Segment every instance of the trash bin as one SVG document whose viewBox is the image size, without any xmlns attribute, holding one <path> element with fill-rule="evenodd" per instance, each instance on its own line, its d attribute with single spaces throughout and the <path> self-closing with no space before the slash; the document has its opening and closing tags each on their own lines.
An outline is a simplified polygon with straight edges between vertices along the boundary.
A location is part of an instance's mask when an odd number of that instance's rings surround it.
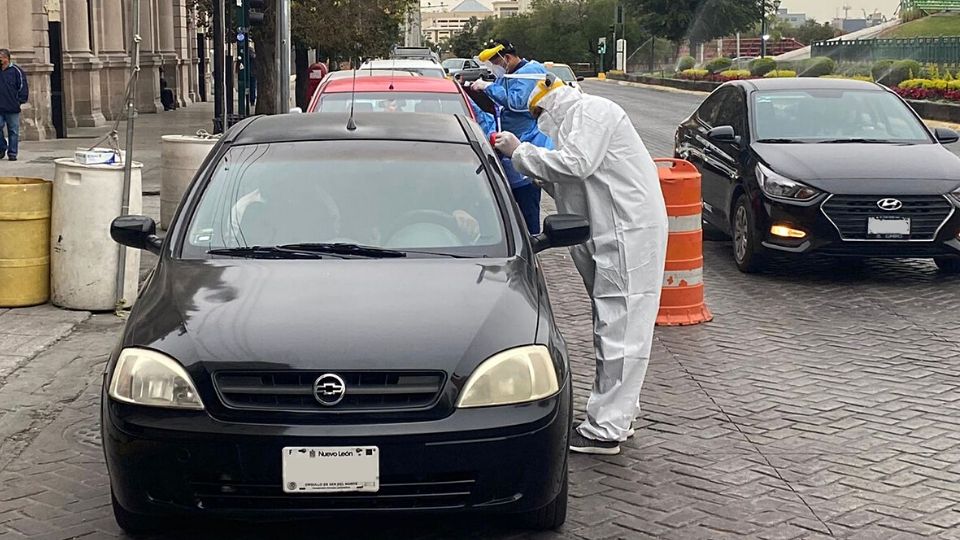
<svg viewBox="0 0 960 540">
<path fill-rule="evenodd" d="M 124 171 L 122 164 L 98 165 L 79 164 L 73 159 L 57 159 L 53 188 L 50 243 L 50 282 L 52 303 L 63 308 L 96 311 L 114 310 L 117 306 L 116 280 L 119 263 L 119 246 L 110 238 L 110 224 L 121 212 Z M 124 292 L 125 307 L 132 305 L 137 295 L 140 255 L 138 250 L 126 248 Z M 129 214 L 140 214 L 142 210 L 142 164 L 133 161 L 130 190 Z"/>
<path fill-rule="evenodd" d="M 0 177 L 0 307 L 20 307 L 46 303 L 49 298 L 49 271 L 50 265 L 49 252 L 51 198 L 52 184 L 45 179 L 16 177 Z"/>
<path fill-rule="evenodd" d="M 160 194 L 160 227 L 166 230 L 171 222 L 184 193 L 209 152 L 218 139 L 208 136 L 162 135 L 162 176 Z"/>
</svg>

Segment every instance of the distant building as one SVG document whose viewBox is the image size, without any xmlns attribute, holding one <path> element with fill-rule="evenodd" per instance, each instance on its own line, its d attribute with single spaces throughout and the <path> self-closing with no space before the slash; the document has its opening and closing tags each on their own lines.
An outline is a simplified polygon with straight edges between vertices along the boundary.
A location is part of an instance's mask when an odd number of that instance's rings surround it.
<svg viewBox="0 0 960 540">
<path fill-rule="evenodd" d="M 476 0 L 464 0 L 448 11 L 422 12 L 422 24 L 424 37 L 433 43 L 439 43 L 448 39 L 462 31 L 464 26 L 473 18 L 481 20 L 494 16 L 495 12 Z M 428 6 L 421 4 L 424 8 Z"/>
<path fill-rule="evenodd" d="M 777 19 L 790 25 L 796 27 L 803 26 L 808 19 L 807 15 L 804 13 L 790 13 L 786 8 L 779 8 L 777 15 Z"/>
<path fill-rule="evenodd" d="M 831 25 L 845 34 L 858 31 L 885 23 L 888 18 L 878 11 L 868 15 L 864 10 L 864 18 L 834 18 Z"/>
<path fill-rule="evenodd" d="M 500 0 L 498 1 L 494 1 L 492 5 L 493 6 L 494 16 L 498 18 L 507 18 L 516 16 L 521 13 L 521 3 L 517 0 Z"/>
</svg>

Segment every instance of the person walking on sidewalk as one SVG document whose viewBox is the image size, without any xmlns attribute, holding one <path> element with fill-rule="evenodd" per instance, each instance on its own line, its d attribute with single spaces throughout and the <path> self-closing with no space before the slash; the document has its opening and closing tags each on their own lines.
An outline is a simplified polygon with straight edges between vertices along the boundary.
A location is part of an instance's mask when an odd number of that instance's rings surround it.
<svg viewBox="0 0 960 540">
<path fill-rule="evenodd" d="M 10 51 L 6 49 L 0 49 L 0 160 L 6 155 L 10 161 L 16 161 L 18 153 L 20 116 L 21 106 L 28 101 L 29 93 L 27 77 L 19 66 L 13 64 Z M 5 127 L 7 138 L 3 133 Z"/>
<path fill-rule="evenodd" d="M 556 151 L 521 142 L 512 132 L 498 133 L 495 146 L 500 152 L 511 157 L 517 170 L 538 180 L 555 200 L 559 212 L 584 215 L 589 218 L 591 239 L 570 251 L 592 301 L 596 368 L 595 382 L 587 404 L 587 419 L 570 435 L 571 452 L 612 455 L 620 453 L 620 444 L 633 434 L 632 424 L 639 412 L 639 398 L 649 361 L 664 272 L 669 222 L 656 166 L 623 108 L 608 99 L 580 93 L 549 74 L 530 95 L 529 107 L 541 130 L 553 140 Z"/>
</svg>

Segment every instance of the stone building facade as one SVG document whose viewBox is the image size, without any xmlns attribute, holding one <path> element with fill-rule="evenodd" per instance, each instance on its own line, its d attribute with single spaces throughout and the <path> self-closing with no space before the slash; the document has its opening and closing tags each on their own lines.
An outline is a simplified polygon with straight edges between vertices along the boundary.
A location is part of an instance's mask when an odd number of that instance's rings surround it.
<svg viewBox="0 0 960 540">
<path fill-rule="evenodd" d="M 31 89 L 29 102 L 23 107 L 21 119 L 21 136 L 28 141 L 55 137 L 53 115 L 61 109 L 66 128 L 100 126 L 123 116 L 124 99 L 130 74 L 132 43 L 132 8 L 135 1 L 140 1 L 141 49 L 141 70 L 137 89 L 136 104 L 139 113 L 155 113 L 163 110 L 160 101 L 161 68 L 166 83 L 173 91 L 179 106 L 186 106 L 199 99 L 199 86 L 196 14 L 193 0 L 0 0 L 0 48 L 10 48 L 13 59 L 27 74 Z"/>
</svg>

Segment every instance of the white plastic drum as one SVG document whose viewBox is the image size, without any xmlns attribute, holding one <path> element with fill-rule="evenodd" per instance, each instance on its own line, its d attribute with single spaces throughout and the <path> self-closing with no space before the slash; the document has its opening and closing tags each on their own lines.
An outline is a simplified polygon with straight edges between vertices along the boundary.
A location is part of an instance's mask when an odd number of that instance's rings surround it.
<svg viewBox="0 0 960 540">
<path fill-rule="evenodd" d="M 51 301 L 54 305 L 70 309 L 97 311 L 113 310 L 116 306 L 116 280 L 119 263 L 119 245 L 112 240 L 110 233 L 111 221 L 121 214 L 124 171 L 122 164 L 108 165 L 90 165 L 78 164 L 72 159 L 57 159 L 54 179 L 51 224 Z M 126 247 L 124 291 L 125 308 L 132 305 L 137 295 L 140 260 L 140 251 Z M 133 162 L 130 190 L 129 215 L 142 214 L 142 163 Z"/>
<path fill-rule="evenodd" d="M 176 210 L 187 188 L 209 152 L 218 139 L 194 136 L 174 135 L 162 136 L 162 176 L 160 194 L 160 227 L 165 230 L 169 227 Z"/>
</svg>

